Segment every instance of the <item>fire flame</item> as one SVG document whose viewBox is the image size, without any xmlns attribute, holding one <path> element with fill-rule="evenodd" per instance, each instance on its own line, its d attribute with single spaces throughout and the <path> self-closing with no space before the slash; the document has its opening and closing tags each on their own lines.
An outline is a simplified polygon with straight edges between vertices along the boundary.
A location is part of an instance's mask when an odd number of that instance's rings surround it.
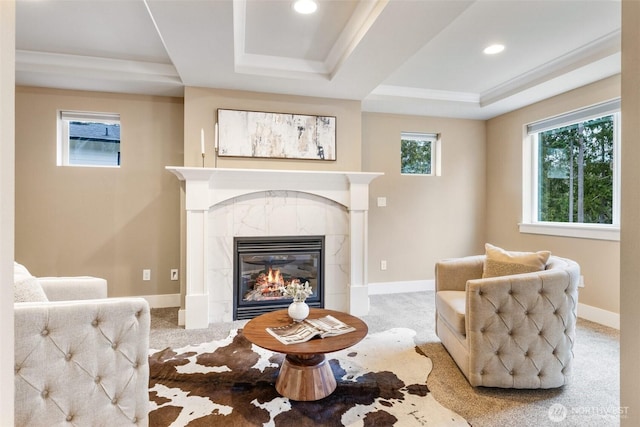
<svg viewBox="0 0 640 427">
<path fill-rule="evenodd" d="M 267 281 L 269 284 L 284 285 L 284 277 L 281 275 L 280 270 L 276 269 L 269 268 Z"/>
<path fill-rule="evenodd" d="M 256 279 L 254 287 L 254 292 L 262 295 L 262 298 L 281 298 L 283 297 L 281 288 L 287 285 L 289 281 L 285 280 L 285 275 L 280 272 L 280 270 L 269 267 L 269 269 L 262 272 Z"/>
</svg>

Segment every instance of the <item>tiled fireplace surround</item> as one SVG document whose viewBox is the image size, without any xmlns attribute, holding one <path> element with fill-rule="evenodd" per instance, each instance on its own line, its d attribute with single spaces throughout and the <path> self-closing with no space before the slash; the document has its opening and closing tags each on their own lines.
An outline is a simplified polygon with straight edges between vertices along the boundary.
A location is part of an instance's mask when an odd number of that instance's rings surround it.
<svg viewBox="0 0 640 427">
<path fill-rule="evenodd" d="M 367 276 L 368 184 L 382 173 L 205 168 L 181 167 L 166 167 L 184 183 L 186 219 L 186 283 L 185 306 L 179 316 L 186 329 L 205 328 L 212 322 L 227 322 L 233 320 L 233 238 L 237 236 L 325 235 L 325 307 L 361 316 L 369 311 Z"/>
</svg>

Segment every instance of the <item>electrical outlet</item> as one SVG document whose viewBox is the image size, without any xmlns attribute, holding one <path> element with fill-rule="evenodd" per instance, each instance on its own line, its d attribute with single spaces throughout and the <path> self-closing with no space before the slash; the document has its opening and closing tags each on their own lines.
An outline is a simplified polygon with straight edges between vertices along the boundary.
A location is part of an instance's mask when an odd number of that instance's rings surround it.
<svg viewBox="0 0 640 427">
<path fill-rule="evenodd" d="M 150 281 L 151 279 L 151 270 L 149 269 L 143 269 L 143 275 L 142 280 L 145 281 Z"/>
<path fill-rule="evenodd" d="M 383 270 L 387 270 L 387 261 L 385 260 L 381 260 L 380 263 L 380 269 Z"/>
<path fill-rule="evenodd" d="M 377 206 L 380 207 L 386 207 L 387 205 L 387 201 L 386 197 L 378 197 L 377 200 Z"/>
<path fill-rule="evenodd" d="M 178 269 L 171 269 L 170 272 L 170 280 L 175 281 L 177 281 L 179 276 L 178 273 Z"/>
<path fill-rule="evenodd" d="M 584 276 L 582 275 L 580 275 L 578 286 L 579 287 L 584 288 L 585 286 L 584 280 Z"/>
</svg>

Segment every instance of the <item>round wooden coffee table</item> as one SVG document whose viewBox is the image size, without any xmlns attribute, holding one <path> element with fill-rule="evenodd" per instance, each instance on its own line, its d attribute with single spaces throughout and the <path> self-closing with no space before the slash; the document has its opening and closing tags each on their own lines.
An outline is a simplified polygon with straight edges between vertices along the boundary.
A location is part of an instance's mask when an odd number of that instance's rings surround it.
<svg viewBox="0 0 640 427">
<path fill-rule="evenodd" d="M 315 338 L 303 343 L 285 345 L 268 333 L 265 328 L 283 326 L 292 323 L 292 319 L 287 315 L 287 310 L 280 310 L 263 314 L 249 321 L 243 328 L 243 334 L 252 343 L 267 350 L 287 354 L 280 369 L 276 382 L 276 390 L 283 396 L 296 401 L 312 401 L 321 399 L 331 394 L 337 386 L 336 381 L 330 366 L 326 359 L 325 354 L 349 348 L 360 341 L 367 335 L 368 327 L 361 319 L 346 313 L 332 310 L 311 308 L 309 318 L 318 318 L 330 315 L 355 328 L 356 330 L 342 335 L 323 338 Z"/>
</svg>

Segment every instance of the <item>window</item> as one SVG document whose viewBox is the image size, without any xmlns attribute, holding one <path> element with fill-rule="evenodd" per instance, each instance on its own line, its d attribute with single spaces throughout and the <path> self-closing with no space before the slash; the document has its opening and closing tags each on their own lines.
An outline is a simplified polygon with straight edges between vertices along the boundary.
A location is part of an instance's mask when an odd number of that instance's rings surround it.
<svg viewBox="0 0 640 427">
<path fill-rule="evenodd" d="M 120 147 L 120 115 L 113 113 L 102 113 L 82 112 L 60 111 L 59 116 L 58 166 L 90 166 L 119 167 L 121 162 Z"/>
<path fill-rule="evenodd" d="M 438 134 L 410 132 L 401 132 L 401 174 L 414 175 L 440 175 L 439 139 Z"/>
<path fill-rule="evenodd" d="M 619 159 L 620 100 L 616 100 L 528 125 L 525 146 L 524 171 L 523 223 L 519 226 L 522 232 L 613 240 L 619 240 Z"/>
</svg>

